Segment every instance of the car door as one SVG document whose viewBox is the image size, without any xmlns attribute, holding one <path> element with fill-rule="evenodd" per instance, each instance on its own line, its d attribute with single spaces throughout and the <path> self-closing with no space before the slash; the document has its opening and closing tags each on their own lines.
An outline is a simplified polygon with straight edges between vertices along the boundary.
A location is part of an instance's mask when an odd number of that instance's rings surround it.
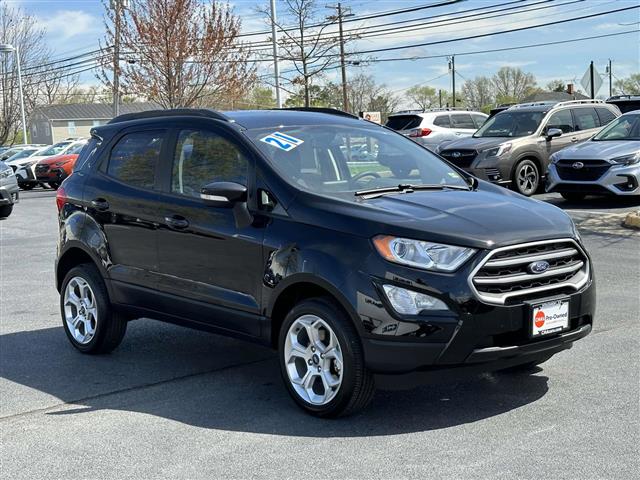
<svg viewBox="0 0 640 480">
<path fill-rule="evenodd" d="M 165 155 L 167 130 L 161 129 L 142 129 L 140 130 L 128 130 L 117 137 L 105 151 L 96 174 L 87 177 L 83 197 L 88 212 L 98 222 L 105 237 L 105 243 L 111 263 L 108 270 L 113 281 L 120 282 L 120 292 L 124 295 L 128 287 L 135 286 L 155 289 L 158 266 L 157 245 L 157 231 L 159 224 L 158 209 L 157 176 L 161 159 Z M 125 303 L 126 299 L 116 299 Z M 100 239 L 95 239 L 97 245 Z"/>
<path fill-rule="evenodd" d="M 548 165 L 550 155 L 570 145 L 576 141 L 574 135 L 574 119 L 569 109 L 563 109 L 551 114 L 543 128 L 542 133 L 538 140 L 544 153 L 542 156 L 544 162 L 543 169 L 545 172 Z M 551 129 L 559 129 L 563 132 L 561 136 L 552 138 L 546 137 L 546 132 Z"/>
<path fill-rule="evenodd" d="M 214 207 L 200 197 L 201 188 L 210 183 L 223 181 L 240 183 L 251 189 L 253 184 L 253 161 L 250 153 L 223 128 L 184 125 L 174 131 L 171 159 L 165 172 L 161 197 L 161 225 L 158 237 L 158 246 L 161 277 L 159 289 L 174 298 L 168 306 L 178 316 L 187 316 L 196 321 L 254 336 L 259 336 L 260 292 L 264 270 L 262 255 L 263 228 L 258 226 L 237 227 L 232 208 Z"/>
<path fill-rule="evenodd" d="M 574 143 L 582 142 L 588 139 L 598 131 L 602 125 L 594 107 L 586 106 L 581 107 L 576 107 L 572 108 L 575 121 L 575 131 L 574 135 L 575 139 Z"/>
</svg>

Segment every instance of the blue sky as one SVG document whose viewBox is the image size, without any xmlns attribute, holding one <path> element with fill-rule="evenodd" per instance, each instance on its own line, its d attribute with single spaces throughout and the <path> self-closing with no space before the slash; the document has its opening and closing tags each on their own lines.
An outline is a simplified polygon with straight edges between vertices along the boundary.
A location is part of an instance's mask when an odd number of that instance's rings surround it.
<svg viewBox="0 0 640 480">
<path fill-rule="evenodd" d="M 460 86 L 466 78 L 492 74 L 502 66 L 517 66 L 534 74 L 542 87 L 553 78 L 578 84 L 590 61 L 594 60 L 597 70 L 603 75 L 609 58 L 613 59 L 613 72 L 618 79 L 640 71 L 640 34 L 633 34 L 552 46 L 456 57 L 456 66 L 460 75 L 456 81 Z M 539 0 L 527 0 L 521 4 L 531 9 L 542 6 L 546 8 L 493 19 L 469 21 L 459 24 L 400 33 L 391 36 L 360 40 L 349 47 L 356 51 L 429 42 L 526 26 L 637 5 L 639 0 L 555 0 L 542 5 Z M 502 35 L 374 54 L 377 58 L 405 58 L 414 56 L 437 55 L 486 50 L 640 29 L 640 8 L 599 17 Z M 63 57 L 96 48 L 103 31 L 103 8 L 99 0 L 3 0 L 21 7 L 34 16 L 47 31 L 47 40 L 56 57 Z M 450 89 L 446 58 L 378 63 L 362 67 L 349 66 L 348 75 L 361 71 L 374 75 L 376 79 L 401 95 L 404 89 L 416 84 L 427 84 L 437 88 Z M 467 0 L 452 5 L 349 24 L 349 28 L 356 26 L 364 27 L 386 22 L 446 14 L 468 9 L 505 3 L 510 0 Z M 359 15 L 442 2 L 438 0 L 411 1 L 407 0 L 343 0 L 343 5 L 350 7 L 352 13 Z M 230 2 L 243 20 L 243 31 L 248 32 L 263 31 L 266 26 L 263 19 L 255 10 L 257 5 L 264 5 L 267 1 L 234 0 Z M 84 84 L 95 83 L 93 75 L 85 74 L 81 80 Z M 607 96 L 608 84 L 606 78 L 598 94 Z M 264 64 L 259 72 L 266 75 L 272 68 Z M 337 79 L 338 69 L 328 73 L 329 79 Z M 251 37 L 255 42 L 265 37 Z M 320 0 L 321 7 L 330 2 Z"/>
</svg>

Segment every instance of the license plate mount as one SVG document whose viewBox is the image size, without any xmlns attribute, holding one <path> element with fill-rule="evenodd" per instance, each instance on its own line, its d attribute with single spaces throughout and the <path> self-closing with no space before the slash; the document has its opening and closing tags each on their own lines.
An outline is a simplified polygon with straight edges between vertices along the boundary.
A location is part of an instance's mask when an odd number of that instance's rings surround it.
<svg viewBox="0 0 640 480">
<path fill-rule="evenodd" d="M 561 298 L 543 302 L 531 304 L 530 315 L 530 328 L 529 333 L 532 338 L 537 338 L 558 333 L 569 329 L 570 323 L 569 298 Z"/>
</svg>

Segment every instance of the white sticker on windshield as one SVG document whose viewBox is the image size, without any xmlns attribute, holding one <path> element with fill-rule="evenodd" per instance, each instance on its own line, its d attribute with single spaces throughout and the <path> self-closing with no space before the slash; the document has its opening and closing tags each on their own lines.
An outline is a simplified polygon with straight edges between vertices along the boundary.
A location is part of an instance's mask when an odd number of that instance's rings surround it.
<svg viewBox="0 0 640 480">
<path fill-rule="evenodd" d="M 305 142 L 300 139 L 284 134 L 280 132 L 275 132 L 260 139 L 263 142 L 285 151 L 290 151 Z"/>
</svg>

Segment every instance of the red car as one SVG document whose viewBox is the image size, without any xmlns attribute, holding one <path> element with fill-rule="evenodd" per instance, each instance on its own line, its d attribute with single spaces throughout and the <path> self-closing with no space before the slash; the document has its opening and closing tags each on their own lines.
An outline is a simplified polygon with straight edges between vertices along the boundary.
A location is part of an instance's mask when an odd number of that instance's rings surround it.
<svg viewBox="0 0 640 480">
<path fill-rule="evenodd" d="M 52 188 L 57 189 L 64 179 L 71 175 L 77 159 L 85 143 L 79 143 L 76 147 L 72 148 L 64 154 L 48 157 L 39 161 L 35 166 L 33 173 L 39 182 L 49 184 Z"/>
</svg>

